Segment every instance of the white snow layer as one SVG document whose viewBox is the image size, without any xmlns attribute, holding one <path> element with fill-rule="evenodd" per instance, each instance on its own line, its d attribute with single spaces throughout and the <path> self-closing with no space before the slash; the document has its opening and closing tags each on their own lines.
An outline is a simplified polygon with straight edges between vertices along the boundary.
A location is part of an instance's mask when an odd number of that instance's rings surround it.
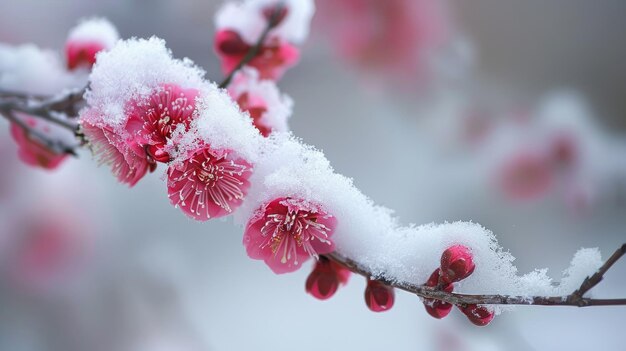
<svg viewBox="0 0 626 351">
<path fill-rule="evenodd" d="M 104 45 L 105 49 L 109 49 L 113 47 L 119 38 L 118 32 L 114 25 L 106 19 L 94 17 L 82 20 L 80 22 L 77 26 L 70 30 L 67 41 L 91 42 L 93 41 L 101 43 Z"/>
<path fill-rule="evenodd" d="M 194 88 L 201 90 L 206 84 L 203 79 L 204 71 L 194 65 L 192 61 L 188 59 L 179 60 L 173 58 L 170 50 L 166 48 L 164 40 L 154 37 L 148 39 L 132 39 L 119 41 L 110 51 L 100 53 L 90 76 L 90 87 L 85 96 L 87 103 L 98 110 L 101 114 L 93 114 L 93 118 L 102 120 L 90 120 L 89 123 L 108 125 L 121 132 L 127 119 L 125 112 L 128 103 L 134 99 L 141 99 L 160 87 L 164 84 L 175 84 L 183 88 Z"/>
<path fill-rule="evenodd" d="M 18 46 L 12 46 L 0 43 L 0 88 L 4 90 L 23 92 L 38 95 L 53 95 L 61 93 L 63 89 L 81 88 L 87 84 L 87 74 L 83 72 L 70 72 L 66 70 L 65 64 L 57 52 L 42 49 L 32 44 L 26 44 Z"/>
</svg>

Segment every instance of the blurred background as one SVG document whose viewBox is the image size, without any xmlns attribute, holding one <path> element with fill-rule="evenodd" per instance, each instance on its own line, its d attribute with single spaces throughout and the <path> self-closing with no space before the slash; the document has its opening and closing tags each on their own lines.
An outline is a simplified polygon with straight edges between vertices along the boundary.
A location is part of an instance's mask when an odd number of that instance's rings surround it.
<svg viewBox="0 0 626 351">
<path fill-rule="evenodd" d="M 626 100 L 621 96 L 626 89 L 626 49 L 624 45 L 626 2 L 617 0 L 581 1 L 423 0 L 316 0 L 318 10 L 300 64 L 288 72 L 278 85 L 296 101 L 290 125 L 295 134 L 324 151 L 338 172 L 354 178 L 356 185 L 376 202 L 394 209 L 404 224 L 465 220 L 475 221 L 494 231 L 503 247 L 511 252 L 521 273 L 547 267 L 549 276 L 559 277 L 578 247 L 599 247 L 606 259 L 626 238 Z M 319 349 L 486 350 L 625 349 L 620 329 L 626 322 L 626 307 L 570 308 L 525 307 L 499 316 L 487 327 L 474 327 L 456 310 L 443 320 L 430 318 L 417 298 L 398 291 L 394 309 L 382 314 L 370 313 L 363 301 L 364 280 L 356 276 L 330 300 L 320 302 L 304 292 L 307 268 L 290 275 L 275 275 L 261 262 L 248 259 L 241 243 L 242 231 L 227 219 L 198 224 L 168 204 L 164 182 L 157 172 L 130 190 L 117 182 L 107 167 L 98 167 L 86 150 L 51 173 L 20 164 L 6 123 L 0 123 L 0 163 L 0 350 L 136 350 L 315 350 Z M 0 42 L 17 45 L 28 42 L 61 51 L 68 31 L 82 17 L 105 16 L 115 24 L 123 38 L 157 36 L 164 38 L 176 57 L 188 57 L 207 70 L 208 76 L 218 81 L 223 77 L 213 50 L 213 16 L 221 1 L 88 1 L 0 0 Z M 626 296 L 626 264 L 619 262 L 592 293 L 601 298 Z"/>
</svg>

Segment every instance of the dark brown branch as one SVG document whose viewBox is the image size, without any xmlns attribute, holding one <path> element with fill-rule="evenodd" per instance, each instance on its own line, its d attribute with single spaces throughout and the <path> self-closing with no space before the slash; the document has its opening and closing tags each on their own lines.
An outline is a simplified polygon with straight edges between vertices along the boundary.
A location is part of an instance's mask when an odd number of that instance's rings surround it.
<svg viewBox="0 0 626 351">
<path fill-rule="evenodd" d="M 274 8 L 268 20 L 267 25 L 257 41 L 254 46 L 251 47 L 241 61 L 237 65 L 228 75 L 218 86 L 220 88 L 227 88 L 235 74 L 248 63 L 258 55 L 264 44 L 270 31 L 277 26 L 280 21 L 281 14 L 284 8 L 284 4 L 280 1 Z"/>
<path fill-rule="evenodd" d="M 377 279 L 386 284 L 395 288 L 412 293 L 423 298 L 439 300 L 457 305 L 475 304 L 490 305 L 529 305 L 552 306 L 573 306 L 577 307 L 600 306 L 626 305 L 626 298 L 620 299 L 595 299 L 583 297 L 584 294 L 600 282 L 608 269 L 626 253 L 626 244 L 623 244 L 603 265 L 596 273 L 584 280 L 580 288 L 566 296 L 535 296 L 529 297 L 505 295 L 478 295 L 450 293 L 431 287 L 405 282 L 393 281 L 383 277 Z M 369 278 L 373 276 L 363 265 L 351 259 L 335 253 L 331 253 L 324 256 L 340 264 L 355 273 Z"/>
</svg>

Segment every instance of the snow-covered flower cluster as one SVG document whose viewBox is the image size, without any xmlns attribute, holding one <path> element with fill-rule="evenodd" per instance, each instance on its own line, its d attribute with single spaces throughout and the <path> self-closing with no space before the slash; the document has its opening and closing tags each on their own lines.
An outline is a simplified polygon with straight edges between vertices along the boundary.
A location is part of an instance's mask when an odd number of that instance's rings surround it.
<svg viewBox="0 0 626 351">
<path fill-rule="evenodd" d="M 118 39 L 118 33 L 111 23 L 102 18 L 93 18 L 82 21 L 70 31 L 65 44 L 65 55 L 63 59 L 57 52 L 43 49 L 31 44 L 14 47 L 0 43 L 0 90 L 13 91 L 41 96 L 41 99 L 49 98 L 65 90 L 81 88 L 87 84 L 89 70 L 95 61 L 98 52 L 111 48 Z M 19 121 L 11 123 L 11 133 L 18 146 L 20 159 L 27 164 L 47 169 L 55 169 L 67 158 L 67 154 L 52 150 L 28 130 L 34 130 L 52 140 L 61 141 L 68 145 L 78 145 L 72 132 L 50 122 L 17 112 L 14 117 Z M 58 118 L 67 120 L 67 116 L 59 114 Z"/>
<path fill-rule="evenodd" d="M 279 93 L 274 83 L 267 80 L 267 67 L 253 65 L 238 72 L 227 91 L 206 80 L 204 72 L 188 59 L 176 59 L 160 38 L 120 40 L 111 50 L 99 54 L 90 76 L 90 86 L 85 96 L 87 106 L 79 114 L 83 132 L 100 162 L 109 164 L 119 181 L 132 186 L 161 163 L 166 166 L 168 196 L 172 204 L 194 219 L 202 221 L 233 214 L 237 223 L 245 227 L 243 244 L 250 258 L 264 261 L 275 274 L 295 271 L 311 258 L 319 259 L 306 284 L 307 291 L 318 298 L 327 299 L 348 279 L 348 272 L 321 255 L 335 252 L 346 257 L 359 257 L 362 268 L 371 273 L 365 294 L 367 304 L 372 311 L 386 311 L 394 305 L 394 291 L 385 282 L 408 282 L 450 290 L 521 295 L 561 293 L 543 269 L 520 276 L 512 262 L 514 258 L 499 246 L 493 233 L 476 224 L 467 222 L 401 226 L 391 210 L 376 205 L 347 178 L 335 172 L 322 152 L 304 143 L 287 131 L 286 121 L 291 112 L 291 100 Z M 254 23 L 272 23 L 265 13 L 275 11 L 276 2 L 250 1 L 237 4 L 228 3 L 218 16 L 218 28 L 228 28 L 243 42 L 256 39 L 263 27 Z M 306 2 L 286 1 L 281 9 L 281 19 L 271 32 L 269 41 L 302 39 L 306 31 L 280 29 L 292 25 L 288 16 L 309 20 L 311 8 L 305 8 L 306 16 L 299 13 Z M 498 311 L 474 305 L 458 306 L 476 325 L 486 325 Z M 598 268 L 595 260 L 580 259 L 567 271 L 588 274 Z M 425 301 L 428 312 L 441 319 L 453 306 Z M 240 11 L 252 28 L 242 25 L 229 12 Z M 558 152 L 563 162 L 569 162 L 568 151 Z M 228 48 L 239 46 L 229 42 Z"/>
<path fill-rule="evenodd" d="M 110 166 L 119 182 L 132 186 L 163 164 L 169 202 L 194 220 L 204 221 L 234 214 L 235 222 L 244 228 L 243 245 L 250 258 L 262 261 L 277 274 L 296 271 L 312 258 L 316 263 L 305 284 L 306 291 L 318 299 L 329 299 L 350 277 L 348 268 L 333 260 L 330 254 L 358 259 L 358 269 L 368 273 L 364 302 L 374 313 L 390 310 L 396 301 L 392 283 L 418 285 L 446 292 L 496 293 L 523 296 L 567 294 L 602 263 L 597 249 L 579 250 L 558 287 L 543 269 L 520 275 L 513 263 L 514 257 L 500 247 L 494 234 L 476 223 L 466 222 L 402 226 L 391 210 L 375 204 L 354 185 L 352 180 L 336 172 L 323 153 L 289 133 L 287 122 L 292 113 L 292 100 L 278 90 L 275 81 L 299 59 L 299 46 L 306 37 L 314 8 L 313 0 L 252 0 L 226 3 L 216 16 L 217 31 L 215 45 L 227 78 L 220 86 L 206 79 L 204 71 L 188 59 L 176 59 L 161 38 L 119 40 L 113 25 L 99 18 L 83 22 L 69 34 L 66 46 L 66 65 L 54 55 L 31 46 L 16 48 L 0 47 L 0 88 L 48 94 L 89 84 L 79 116 L 80 131 L 97 160 Z M 579 133 L 578 124 L 555 119 L 548 109 L 540 124 L 543 140 L 533 150 L 521 150 L 501 164 L 499 184 L 506 194 L 520 199 L 537 196 L 551 187 L 556 173 L 579 174 L 597 153 L 584 154 L 582 150 L 594 150 L 593 139 Z M 405 35 L 404 23 L 414 25 L 405 8 L 376 2 L 384 11 L 391 11 L 387 19 L 400 18 L 399 23 L 387 23 L 379 42 L 372 44 L 350 32 L 350 50 L 376 62 L 378 53 L 404 60 L 406 46 L 413 53 L 413 41 L 430 42 L 434 37 L 417 38 Z M 52 152 L 28 133 L 34 129 L 45 135 L 60 127 L 20 114 L 20 123 L 12 125 L 12 135 L 20 146 L 20 157 L 27 163 L 53 169 L 66 157 Z M 496 129 L 495 140 L 517 136 L 520 131 L 505 123 L 492 130 L 488 120 L 477 118 L 465 132 L 472 142 L 479 142 Z M 458 304 L 458 308 L 476 325 L 487 325 L 501 310 L 473 304 Z M 439 319 L 449 314 L 454 305 L 440 300 L 423 299 L 428 314 Z M 64 238 L 55 232 L 41 240 L 53 246 Z M 408 55 L 406 65 L 411 66 L 416 57 Z M 360 9 L 358 2 L 346 2 L 347 6 Z M 359 13 L 372 23 L 371 13 Z M 503 152 L 502 148 L 486 146 L 487 149 Z M 33 71 L 24 62 L 33 62 Z"/>
</svg>

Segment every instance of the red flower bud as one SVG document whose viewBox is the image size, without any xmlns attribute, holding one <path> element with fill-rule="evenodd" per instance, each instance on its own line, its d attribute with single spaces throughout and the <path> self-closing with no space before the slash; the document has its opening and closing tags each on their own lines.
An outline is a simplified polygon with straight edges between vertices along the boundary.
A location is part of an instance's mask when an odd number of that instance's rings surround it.
<svg viewBox="0 0 626 351">
<path fill-rule="evenodd" d="M 365 300 L 368 307 L 371 311 L 376 312 L 383 312 L 389 310 L 393 306 L 395 297 L 394 291 L 392 287 L 388 286 L 381 282 L 376 280 L 368 279 L 367 286 L 365 292 Z"/>
<path fill-rule="evenodd" d="M 430 299 L 424 299 L 424 305 L 426 310 L 428 314 L 435 318 L 439 319 L 443 318 L 449 314 L 453 306 L 452 304 L 440 300 Z"/>
<path fill-rule="evenodd" d="M 448 315 L 452 309 L 453 305 L 443 301 L 434 299 L 424 299 L 423 302 L 426 310 L 431 316 L 435 318 L 440 319 Z M 425 284 L 426 286 L 433 287 L 437 287 L 439 283 L 440 275 L 440 269 L 436 269 L 431 275 Z M 439 288 L 446 292 L 453 292 L 453 286 L 451 283 Z"/>
<path fill-rule="evenodd" d="M 468 277 L 474 271 L 475 267 L 470 249 L 462 245 L 454 245 L 443 252 L 441 259 L 441 267 L 440 282 L 443 284 L 449 284 L 453 282 L 457 282 Z"/>
<path fill-rule="evenodd" d="M 478 326 L 484 326 L 488 324 L 493 320 L 494 316 L 494 312 L 490 311 L 490 310 L 483 306 L 479 306 L 474 304 L 469 304 L 459 308 L 467 317 L 472 323 Z"/>
<path fill-rule="evenodd" d="M 245 55 L 248 51 L 251 46 L 244 42 L 239 34 L 231 30 L 222 30 L 216 34 L 215 43 L 215 47 L 218 52 L 227 55 Z"/>
<path fill-rule="evenodd" d="M 306 282 L 306 291 L 315 297 L 321 300 L 325 300 L 333 296 L 340 284 L 346 284 L 351 271 L 323 256 L 320 256 Z"/>
</svg>

